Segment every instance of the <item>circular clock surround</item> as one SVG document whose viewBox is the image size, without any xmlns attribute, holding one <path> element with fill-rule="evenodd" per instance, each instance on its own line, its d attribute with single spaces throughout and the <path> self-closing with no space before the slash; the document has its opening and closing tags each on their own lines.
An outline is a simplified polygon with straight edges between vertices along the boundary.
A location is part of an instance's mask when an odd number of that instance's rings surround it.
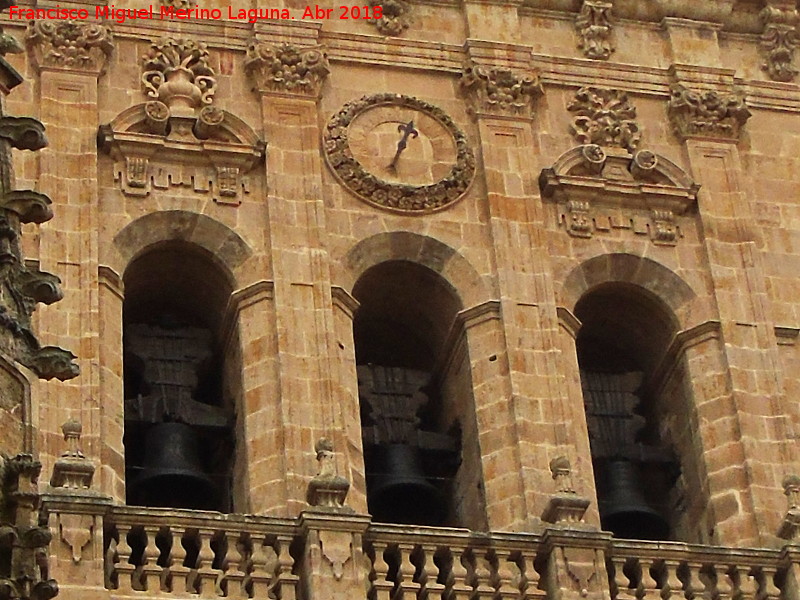
<svg viewBox="0 0 800 600">
<path fill-rule="evenodd" d="M 331 118 L 324 132 L 324 152 L 331 168 L 343 185 L 361 199 L 374 206 L 404 213 L 432 212 L 448 207 L 464 195 L 469 188 L 475 173 L 475 160 L 466 137 L 447 114 L 438 107 L 413 97 L 388 93 L 366 96 L 346 104 Z M 399 150 L 400 140 L 405 139 L 407 146 Z M 414 130 L 407 134 L 403 127 Z"/>
</svg>

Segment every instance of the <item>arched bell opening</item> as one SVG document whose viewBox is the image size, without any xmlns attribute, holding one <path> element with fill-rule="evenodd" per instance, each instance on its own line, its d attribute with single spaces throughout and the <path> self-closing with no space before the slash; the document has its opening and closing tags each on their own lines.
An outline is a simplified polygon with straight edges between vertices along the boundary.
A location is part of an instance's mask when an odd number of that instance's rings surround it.
<svg viewBox="0 0 800 600">
<path fill-rule="evenodd" d="M 228 511 L 231 507 L 231 472 L 234 447 L 232 431 L 233 399 L 225 395 L 224 375 L 233 371 L 222 351 L 224 317 L 232 286 L 226 275 L 207 253 L 189 243 L 174 241 L 153 247 L 131 262 L 124 275 L 123 336 L 124 358 L 126 485 L 128 503 L 134 505 Z"/>
<path fill-rule="evenodd" d="M 653 386 L 653 378 L 678 327 L 675 318 L 662 302 L 650 292 L 632 284 L 612 283 L 599 286 L 586 293 L 576 305 L 575 314 L 583 322 L 576 341 L 602 527 L 620 538 L 667 540 L 673 536 L 673 517 L 680 501 L 674 487 L 681 470 L 663 422 L 667 402 Z"/>
<path fill-rule="evenodd" d="M 434 271 L 413 262 L 397 260 L 378 264 L 365 271 L 354 286 L 353 295 L 361 303 L 353 321 L 369 511 L 375 521 L 422 525 L 467 525 L 479 528 L 476 516 L 467 514 L 464 507 L 481 503 L 468 495 L 478 493 L 474 484 L 465 492 L 466 476 L 460 467 L 462 460 L 462 436 L 477 440 L 471 389 L 468 353 L 453 341 L 457 314 L 463 307 L 454 288 Z M 477 447 L 465 450 L 477 455 Z M 475 455 L 470 463 L 479 464 Z"/>
</svg>

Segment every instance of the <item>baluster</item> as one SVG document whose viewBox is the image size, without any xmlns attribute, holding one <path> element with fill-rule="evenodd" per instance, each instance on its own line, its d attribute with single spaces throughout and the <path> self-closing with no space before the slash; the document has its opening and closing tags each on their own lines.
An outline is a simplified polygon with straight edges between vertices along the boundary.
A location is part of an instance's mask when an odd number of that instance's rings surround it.
<svg viewBox="0 0 800 600">
<path fill-rule="evenodd" d="M 649 558 L 643 558 L 638 561 L 641 569 L 641 574 L 637 591 L 637 596 L 643 600 L 657 600 L 660 596 L 660 591 L 658 588 L 658 584 L 651 572 L 655 562 Z"/>
<path fill-rule="evenodd" d="M 258 600 L 266 600 L 268 596 L 270 584 L 272 580 L 272 576 L 277 558 L 274 549 L 269 546 L 265 546 L 265 534 L 256 534 L 251 536 L 252 544 L 252 549 L 248 563 L 248 574 L 245 580 L 245 586 L 250 588 L 250 593 L 252 597 Z"/>
<path fill-rule="evenodd" d="M 278 536 L 277 571 L 274 586 L 276 597 L 282 600 L 296 600 L 297 588 L 299 577 L 293 573 L 294 560 L 290 553 L 290 545 L 293 538 L 285 536 Z"/>
<path fill-rule="evenodd" d="M 545 600 L 547 597 L 547 591 L 540 588 L 540 581 L 541 577 L 534 564 L 535 560 L 535 555 L 527 556 L 523 553 L 519 556 L 519 568 L 520 566 L 519 580 L 516 584 L 520 590 L 522 600 Z"/>
<path fill-rule="evenodd" d="M 661 589 L 661 596 L 663 600 L 669 600 L 674 597 L 679 597 L 682 591 L 683 585 L 677 574 L 680 567 L 680 561 L 668 559 L 664 561 L 665 575 L 664 582 Z"/>
<path fill-rule="evenodd" d="M 172 540 L 166 578 L 167 586 L 163 589 L 169 589 L 172 593 L 179 594 L 193 593 L 189 579 L 191 569 L 184 564 L 186 560 L 186 550 L 183 544 L 183 538 L 186 531 L 184 527 L 171 527 L 170 532 Z"/>
<path fill-rule="evenodd" d="M 612 597 L 615 600 L 635 600 L 636 597 L 631 587 L 633 582 L 625 575 L 624 568 L 627 561 L 627 557 L 617 556 L 613 556 L 611 560 L 614 570 L 614 576 L 612 590 Z"/>
<path fill-rule="evenodd" d="M 700 571 L 702 567 L 701 563 L 689 562 L 687 565 L 687 578 L 684 586 L 684 590 L 687 600 L 704 599 L 703 593 L 706 587 L 700 577 Z"/>
<path fill-rule="evenodd" d="M 715 600 L 732 600 L 733 588 L 734 590 L 733 584 L 726 568 L 725 567 L 717 568 L 716 565 L 711 565 L 715 575 L 714 579 L 715 583 L 715 591 L 714 596 Z"/>
<path fill-rule="evenodd" d="M 423 545 L 419 552 L 420 562 L 420 598 L 426 598 L 426 600 L 442 600 L 445 589 L 445 585 L 439 582 L 439 568 L 435 562 L 436 547 L 431 545 Z"/>
<path fill-rule="evenodd" d="M 775 584 L 775 576 L 777 569 L 771 566 L 766 566 L 761 568 L 762 579 L 758 595 L 758 600 L 776 600 L 780 597 L 781 593 L 779 589 Z"/>
<path fill-rule="evenodd" d="M 198 532 L 200 544 L 194 576 L 193 585 L 202 598 L 214 598 L 216 595 L 216 582 L 218 571 L 212 568 L 215 555 L 211 547 L 211 540 L 213 535 L 213 531 L 206 529 L 202 529 Z"/>
<path fill-rule="evenodd" d="M 452 549 L 452 563 L 450 575 L 451 586 L 451 600 L 468 600 L 472 594 L 472 588 L 468 583 L 468 572 L 464 564 L 464 560 L 468 560 L 467 548 L 456 548 Z"/>
<path fill-rule="evenodd" d="M 488 555 L 488 550 L 479 551 L 472 552 L 472 570 L 470 578 L 473 589 L 473 600 L 491 599 L 495 591 L 491 584 L 491 576 L 492 572 L 491 565 Z"/>
<path fill-rule="evenodd" d="M 388 580 L 389 566 L 385 559 L 384 553 L 387 551 L 387 544 L 380 542 L 372 543 L 375 556 L 372 566 L 372 572 L 370 576 L 372 583 L 373 600 L 390 600 L 392 590 L 394 586 L 393 582 Z"/>
<path fill-rule="evenodd" d="M 734 585 L 733 600 L 755 600 L 758 589 L 758 583 L 755 577 L 752 576 L 750 567 L 740 567 L 735 565 L 730 568 L 730 575 Z"/>
<path fill-rule="evenodd" d="M 495 589 L 495 593 L 493 597 L 497 600 L 512 600 L 517 598 L 520 594 L 519 589 L 513 585 L 515 573 L 519 573 L 519 568 L 513 560 L 509 550 L 496 550 L 495 554 L 497 562 L 497 566 L 496 570 L 493 574 L 492 578 Z"/>
<path fill-rule="evenodd" d="M 119 556 L 117 552 L 117 542 L 112 533 L 109 537 L 108 546 L 104 554 L 104 584 L 107 589 L 116 589 L 118 585 L 117 580 L 117 573 L 116 564 L 119 560 Z"/>
<path fill-rule="evenodd" d="M 130 562 L 132 549 L 128 542 L 127 537 L 131 527 L 130 525 L 118 525 L 117 528 L 119 536 L 119 542 L 117 546 L 117 552 L 119 557 L 119 561 L 116 566 L 116 570 L 118 574 L 118 589 L 120 594 L 129 594 L 134 591 L 133 582 L 134 573 L 137 567 Z"/>
<path fill-rule="evenodd" d="M 151 592 L 160 591 L 161 589 L 162 567 L 157 563 L 160 553 L 160 551 L 156 544 L 156 538 L 159 528 L 156 526 L 149 525 L 144 527 L 145 545 L 143 552 L 141 571 L 141 581 L 144 589 Z"/>
<path fill-rule="evenodd" d="M 392 600 L 415 600 L 420 589 L 421 585 L 413 580 L 416 568 L 411 561 L 411 553 L 413 552 L 414 546 L 410 544 L 398 544 L 397 549 L 399 560 L 399 565 L 397 575 L 397 588 Z"/>
<path fill-rule="evenodd" d="M 236 531 L 226 532 L 227 542 L 227 552 L 222 567 L 225 570 L 223 578 L 223 596 L 236 599 L 240 599 L 246 597 L 244 586 L 245 573 L 240 568 L 243 562 L 243 546 L 241 540 L 241 533 Z"/>
</svg>

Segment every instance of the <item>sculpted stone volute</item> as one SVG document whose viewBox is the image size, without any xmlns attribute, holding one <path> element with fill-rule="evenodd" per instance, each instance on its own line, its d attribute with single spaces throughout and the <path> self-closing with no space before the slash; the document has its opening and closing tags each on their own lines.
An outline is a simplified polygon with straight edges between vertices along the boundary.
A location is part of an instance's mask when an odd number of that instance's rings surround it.
<svg viewBox="0 0 800 600">
<path fill-rule="evenodd" d="M 751 115 L 743 95 L 737 92 L 724 94 L 716 91 L 692 91 L 678 82 L 670 87 L 671 96 L 668 106 L 668 113 L 675 133 L 681 138 L 696 136 L 702 136 L 734 140 L 738 140 L 741 129 Z"/>
<path fill-rule="evenodd" d="M 319 95 L 321 87 L 329 72 L 329 66 L 326 54 L 323 47 L 313 47 L 303 48 L 288 44 L 275 45 L 264 42 L 252 41 L 248 48 L 245 63 L 245 70 L 251 80 L 254 90 L 261 92 L 276 92 L 315 97 Z"/>
<path fill-rule="evenodd" d="M 30 23 L 26 40 L 32 51 L 36 64 L 41 68 L 50 68 L 101 73 L 113 49 L 113 36 L 110 28 L 102 23 L 77 22 L 54 19 L 55 20 L 38 20 Z"/>
</svg>

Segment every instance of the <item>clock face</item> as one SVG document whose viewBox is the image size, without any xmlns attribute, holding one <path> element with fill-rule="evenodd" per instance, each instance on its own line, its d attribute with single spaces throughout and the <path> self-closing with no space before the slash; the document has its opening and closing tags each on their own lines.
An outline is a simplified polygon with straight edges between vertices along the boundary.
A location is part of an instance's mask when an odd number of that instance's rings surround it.
<svg viewBox="0 0 800 600">
<path fill-rule="evenodd" d="M 331 168 L 343 184 L 360 198 L 371 204 L 401 212 L 428 212 L 446 207 L 460 198 L 467 190 L 474 176 L 474 158 L 464 135 L 441 109 L 412 97 L 392 94 L 380 94 L 349 103 L 331 119 L 325 133 L 325 153 Z"/>
</svg>

